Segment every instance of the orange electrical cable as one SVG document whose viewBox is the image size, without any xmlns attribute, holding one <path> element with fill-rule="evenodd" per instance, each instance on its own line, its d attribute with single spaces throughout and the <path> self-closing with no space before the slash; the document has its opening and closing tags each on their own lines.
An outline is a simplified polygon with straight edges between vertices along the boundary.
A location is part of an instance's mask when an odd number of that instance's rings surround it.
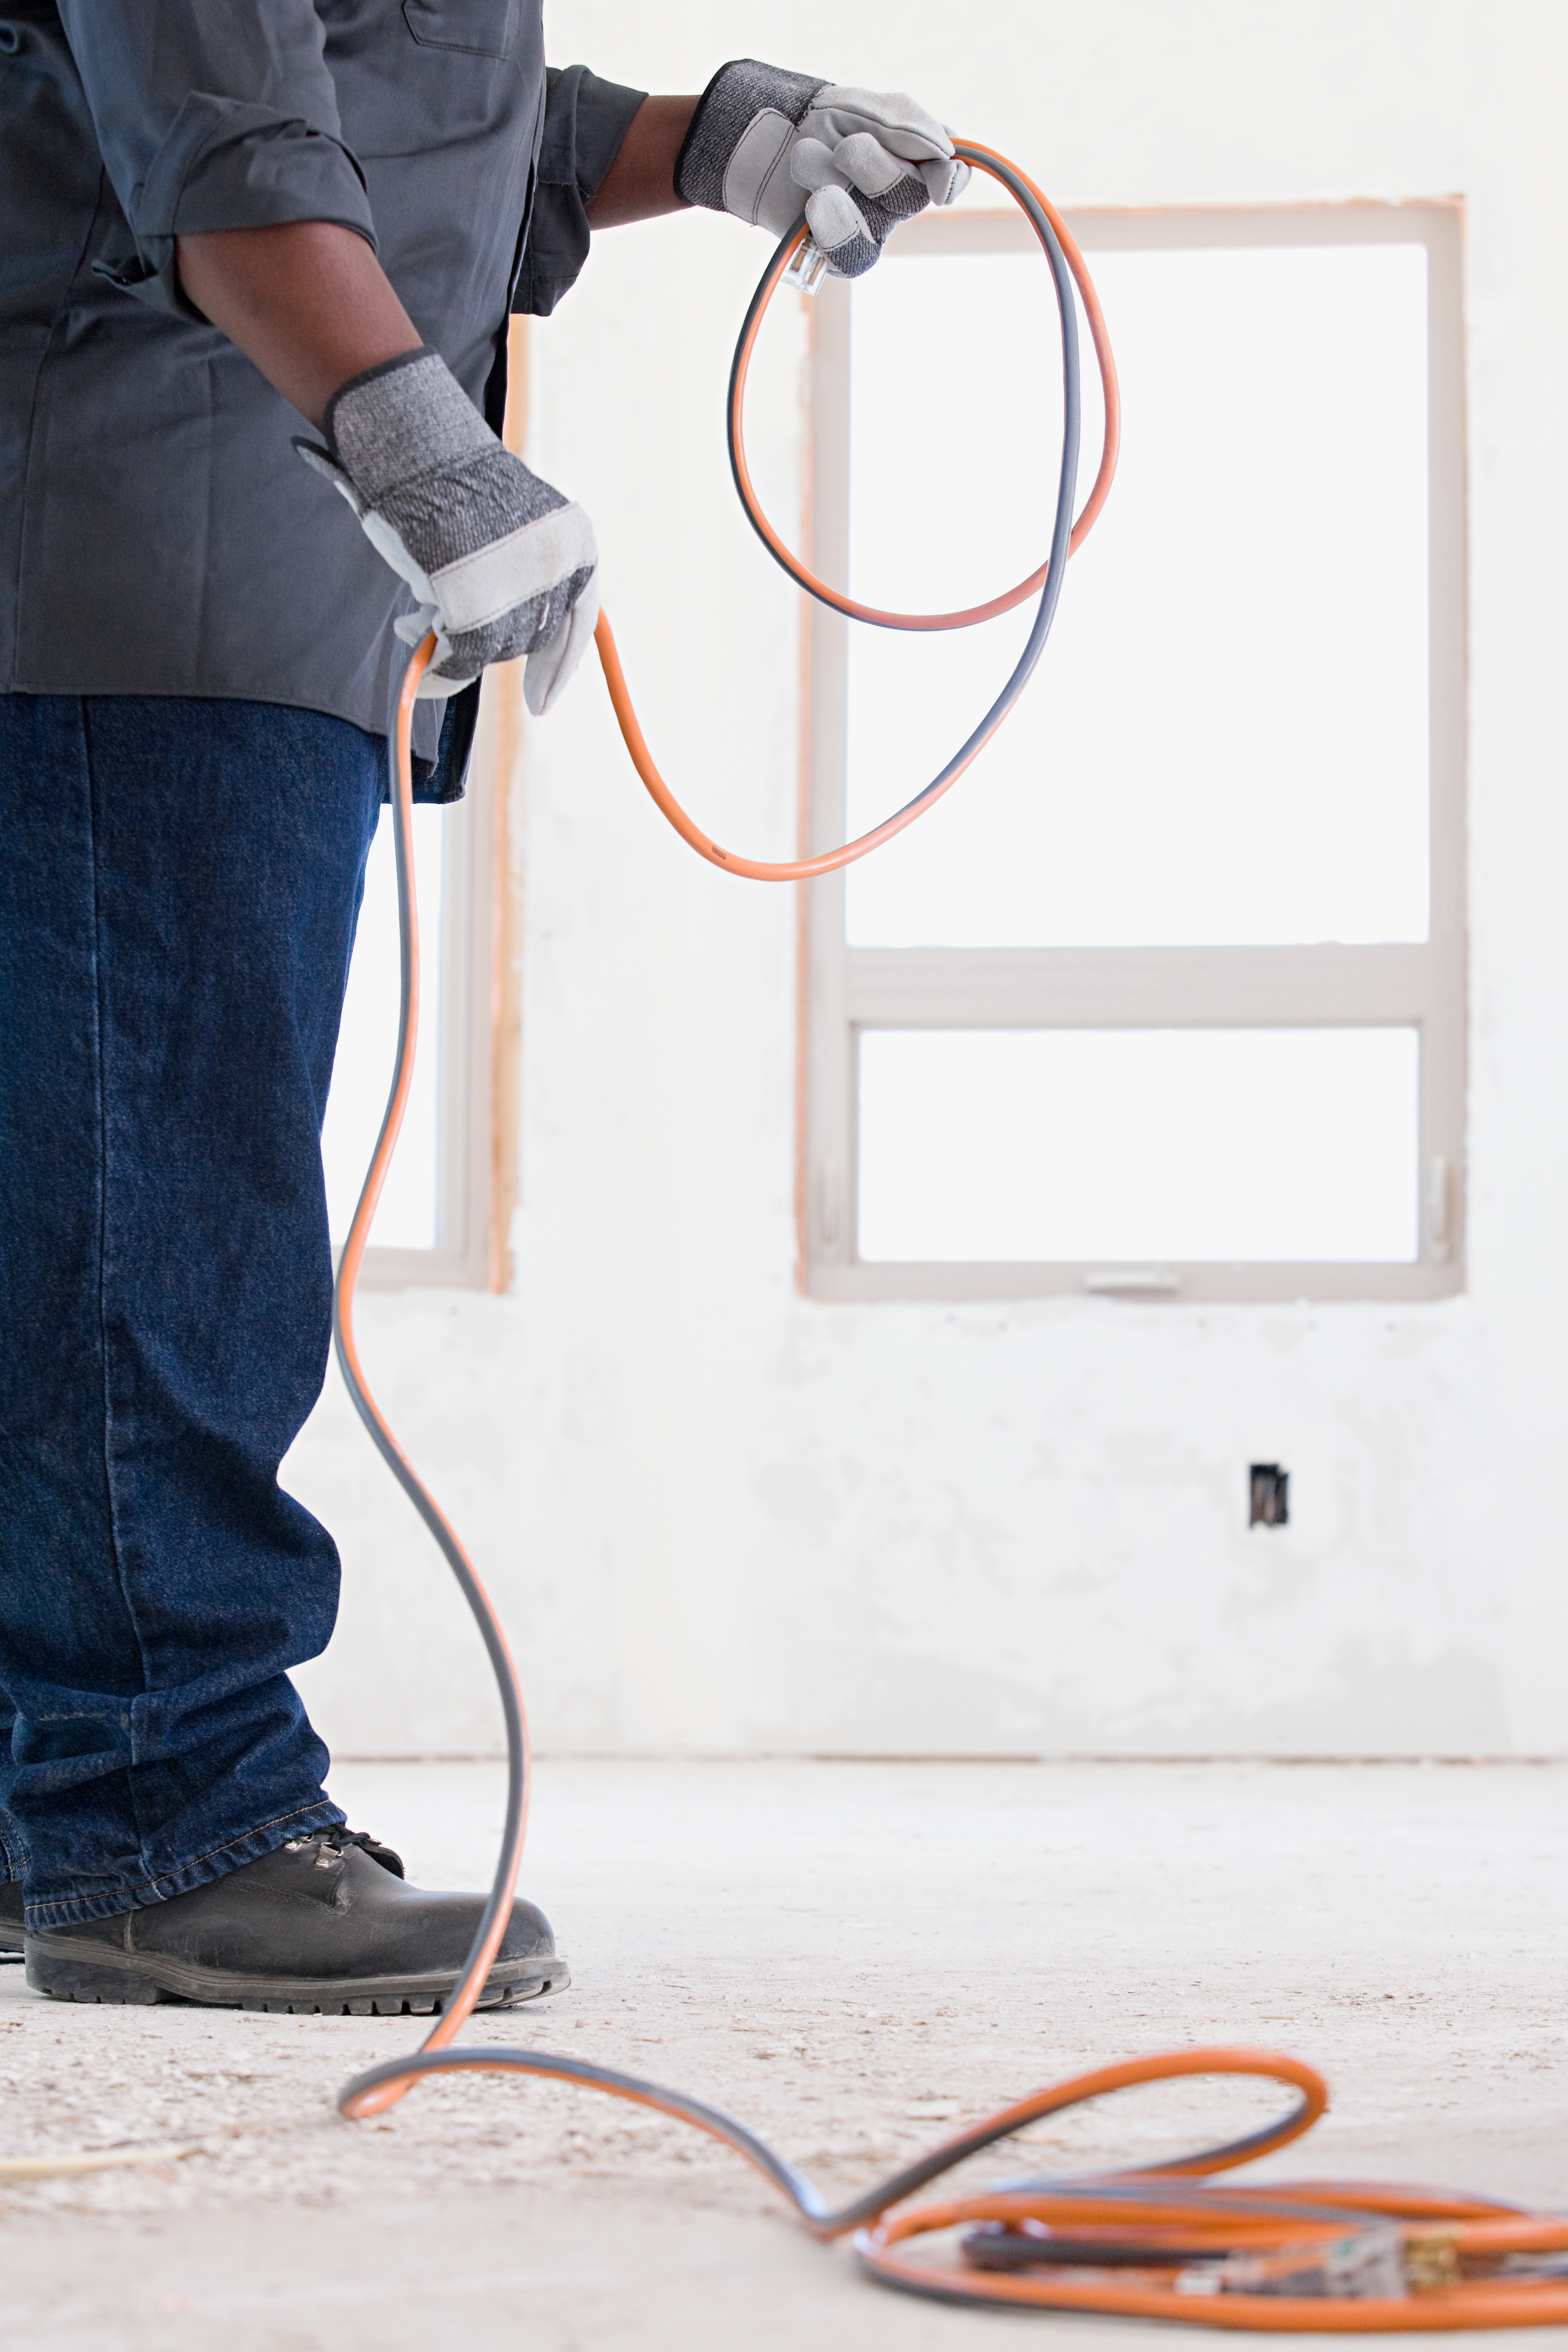
<svg viewBox="0 0 1568 2352">
<path fill-rule="evenodd" d="M 835 2210 L 800 2171 L 736 2119 L 669 2087 L 548 2051 L 457 2044 L 506 1933 L 526 1826 L 529 1769 L 527 1723 L 514 1667 L 494 1607 L 458 1538 L 403 1452 L 366 1386 L 351 1319 L 355 1286 L 409 1097 L 417 1040 L 420 958 L 413 854 L 412 717 L 418 683 L 435 650 L 428 636 L 409 662 L 397 701 L 392 767 L 402 957 L 402 1014 L 392 1090 L 337 1278 L 335 1336 L 346 1381 L 373 1440 L 430 1529 L 465 1592 L 491 1658 L 507 1721 L 509 1766 L 508 1815 L 495 1884 L 462 1977 L 420 2051 L 360 2074 L 339 2095 L 340 2112 L 357 2120 L 391 2107 L 428 2074 L 494 2070 L 560 2079 L 653 2109 L 705 2132 L 753 2163 L 821 2240 L 852 2233 L 857 2260 L 874 2278 L 930 2298 L 1000 2308 L 1049 2308 L 1270 2332 L 1407 2332 L 1568 2324 L 1568 2218 L 1398 2184 L 1323 2180 L 1215 2189 L 1212 2178 L 1280 2149 L 1310 2128 L 1328 2105 L 1323 2079 L 1304 2062 L 1264 2050 L 1197 2049 L 1126 2061 L 1046 2088 L 953 2135 L 915 2162 Z M 1144 2084 L 1208 2074 L 1258 2077 L 1290 2086 L 1298 2102 L 1281 2119 L 1240 2139 L 1175 2161 L 1072 2179 L 1013 2182 L 982 2196 L 910 2207 L 915 2192 L 1036 2119 Z M 602 618 L 599 646 L 629 747 L 650 790 L 687 840 L 730 870 L 782 879 L 829 869 L 896 832 L 932 795 L 831 857 L 772 867 L 726 856 L 685 815 L 652 769 Z M 958 2263 L 921 2259 L 913 2242 L 949 2229 L 967 2230 Z M 1102 500 L 1115 454 L 1108 375 L 1106 451 L 1095 496 Z M 1092 499 L 1080 520 L 1079 536 L 1099 509 Z"/>
<path fill-rule="evenodd" d="M 865 604 L 825 584 L 788 548 L 767 517 L 751 479 L 743 440 L 743 402 L 752 358 L 765 313 L 794 259 L 810 239 L 803 226 L 785 244 L 769 266 L 737 350 L 731 386 L 731 431 L 737 488 L 752 524 L 783 569 L 816 599 L 849 618 L 895 630 L 945 632 L 968 627 L 1003 614 L 1040 591 L 1048 572 L 1043 564 L 1012 589 L 979 605 L 939 614 L 912 614 Z M 1104 420 L 1102 455 L 1094 484 L 1072 528 L 1068 551 L 1074 554 L 1094 525 L 1108 497 L 1117 465 L 1121 436 L 1120 389 L 1103 311 L 1081 250 L 1060 212 L 1021 169 L 988 148 L 960 141 L 959 151 L 972 166 L 1009 188 L 1008 173 L 1015 174 L 1053 227 L 1083 302 L 1102 380 Z"/>
<path fill-rule="evenodd" d="M 1158 2196 L 1150 2179 L 1128 2175 L 1126 2189 L 1110 2197 L 1087 2184 L 1016 2191 L 927 2206 L 884 2219 L 855 2238 L 856 2255 L 873 2276 L 936 2299 L 1166 2320 L 1251 2332 L 1376 2333 L 1559 2326 L 1568 2320 L 1568 2280 L 1500 2273 L 1502 2263 L 1568 2252 L 1568 2221 L 1419 2192 L 1420 2217 L 1407 2217 L 1400 2189 L 1332 2182 L 1207 2192 L 1201 2201 Z M 915 2259 L 895 2250 L 925 2233 L 976 2224 L 1016 2235 L 1025 2227 L 1040 2233 L 1039 2269 L 986 2273 Z M 1290 2291 L 1293 2283 L 1332 2277 L 1334 2258 L 1356 2248 L 1356 2221 L 1391 2290 L 1381 2294 Z M 1071 2264 L 1051 2262 L 1050 2233 L 1070 2237 L 1077 2259 Z M 1368 2218 L 1384 2225 L 1375 2235 L 1364 2228 Z"/>
<path fill-rule="evenodd" d="M 457 1534 L 425 1488 L 376 1402 L 361 1365 L 353 1323 L 354 1297 L 370 1232 L 404 1120 L 413 1079 L 420 1009 L 420 968 L 417 895 L 413 884 L 412 725 L 418 684 L 435 652 L 435 637 L 428 635 L 407 662 L 394 717 L 392 803 L 396 846 L 402 978 L 399 1042 L 388 1106 L 340 1263 L 334 1299 L 334 1339 L 346 1383 L 372 1438 L 426 1521 L 479 1617 L 505 1694 L 509 1679 L 522 1762 L 518 1819 L 509 1823 L 504 1865 L 464 1976 L 422 2047 L 422 2053 L 438 2052 L 453 2043 L 478 2000 L 507 1929 L 526 1828 L 530 1774 L 527 1717 L 502 1627 Z M 381 2084 L 341 2110 L 355 2120 L 394 2105 L 413 2084 L 411 2077 Z"/>
<path fill-rule="evenodd" d="M 708 861 L 745 878 L 769 881 L 802 881 L 842 868 L 891 840 L 934 805 L 977 757 L 1008 713 L 1004 709 L 937 782 L 877 826 L 833 850 L 794 860 L 756 860 L 721 847 L 689 816 L 660 773 L 637 719 L 609 618 L 601 611 L 594 636 L 614 713 L 634 768 L 661 813 L 686 843 Z M 782 242 L 757 291 L 736 354 L 729 395 L 729 434 L 736 485 L 749 520 L 776 561 L 811 597 L 848 617 L 894 630 L 945 632 L 971 626 L 1004 614 L 1046 586 L 1050 564 L 1043 564 L 1014 588 L 979 605 L 940 614 L 909 614 L 864 604 L 823 583 L 784 543 L 762 509 L 750 475 L 744 442 L 744 399 L 753 352 L 768 307 L 793 260 L 810 239 L 803 225 Z M 1021 169 L 989 149 L 960 140 L 956 146 L 963 159 L 1019 197 L 1028 218 L 1032 201 L 1054 233 L 1084 306 L 1102 382 L 1104 425 L 1101 461 L 1089 497 L 1071 528 L 1066 552 L 1075 552 L 1097 520 L 1110 492 L 1121 445 L 1121 402 L 1115 366 L 1103 311 L 1082 253 L 1058 210 Z M 1049 261 L 1051 243 L 1039 220 L 1030 220 Z"/>
</svg>

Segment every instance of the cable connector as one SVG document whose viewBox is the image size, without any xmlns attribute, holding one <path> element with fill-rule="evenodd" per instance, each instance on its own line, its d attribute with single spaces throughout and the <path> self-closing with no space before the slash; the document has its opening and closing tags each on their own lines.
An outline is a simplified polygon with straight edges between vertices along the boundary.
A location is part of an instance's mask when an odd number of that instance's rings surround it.
<svg viewBox="0 0 1568 2352">
<path fill-rule="evenodd" d="M 830 270 L 829 257 L 809 236 L 793 257 L 782 274 L 780 283 L 812 297 L 819 291 Z"/>
<path fill-rule="evenodd" d="M 1176 2293 L 1193 2295 L 1240 2294 L 1300 2298 L 1398 2300 L 1409 2292 L 1399 2229 L 1389 2223 L 1330 2242 L 1283 2247 L 1265 2253 L 1237 2253 L 1213 2263 L 1189 2265 L 1177 2273 L 1174 2284 Z"/>
</svg>

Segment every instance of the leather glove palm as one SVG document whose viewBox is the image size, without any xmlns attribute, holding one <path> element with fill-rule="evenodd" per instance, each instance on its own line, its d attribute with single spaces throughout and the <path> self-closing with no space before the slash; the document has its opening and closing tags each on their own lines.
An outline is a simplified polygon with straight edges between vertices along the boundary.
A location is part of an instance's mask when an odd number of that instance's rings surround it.
<svg viewBox="0 0 1568 2352">
<path fill-rule="evenodd" d="M 932 202 L 946 205 L 961 192 L 970 176 L 945 127 L 909 97 L 842 87 L 743 58 L 723 66 L 702 97 L 675 165 L 675 192 L 689 203 L 731 213 L 781 237 L 804 210 L 813 240 L 838 275 L 856 278 L 874 264 L 892 228 Z"/>
<path fill-rule="evenodd" d="M 414 644 L 434 627 L 438 649 L 418 691 L 446 697 L 472 681 L 486 665 L 527 655 L 525 694 L 529 709 L 539 715 L 552 707 L 587 647 L 597 618 L 597 553 L 591 525 L 583 510 L 534 474 L 499 442 L 437 353 L 421 348 L 351 380 L 332 395 L 324 422 L 327 447 L 296 438 L 298 454 L 344 495 L 373 545 L 421 600 L 420 611 L 393 624 L 403 641 Z"/>
</svg>

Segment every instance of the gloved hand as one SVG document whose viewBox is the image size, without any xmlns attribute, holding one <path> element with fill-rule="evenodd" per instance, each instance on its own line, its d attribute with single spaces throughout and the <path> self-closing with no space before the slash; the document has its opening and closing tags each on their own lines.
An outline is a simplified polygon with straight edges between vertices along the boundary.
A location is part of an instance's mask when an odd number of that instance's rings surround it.
<svg viewBox="0 0 1568 2352">
<path fill-rule="evenodd" d="M 598 610 L 596 543 L 589 517 L 505 449 L 436 352 L 422 348 L 350 380 L 334 394 L 323 421 L 327 447 L 296 437 L 299 455 L 344 495 L 376 549 L 421 599 L 421 611 L 394 623 L 398 635 L 413 645 L 434 627 L 438 649 L 417 690 L 422 696 L 447 697 L 474 680 L 486 665 L 528 655 L 523 688 L 529 710 L 541 715 L 556 701 L 592 637 Z"/>
<path fill-rule="evenodd" d="M 931 203 L 949 205 L 968 183 L 969 167 L 956 159 L 953 141 L 942 124 L 908 97 L 845 88 L 744 58 L 723 66 L 705 91 L 676 161 L 675 193 L 689 203 L 728 212 L 781 237 L 804 211 L 814 241 L 837 274 L 852 278 L 873 267 L 894 226 Z"/>
</svg>

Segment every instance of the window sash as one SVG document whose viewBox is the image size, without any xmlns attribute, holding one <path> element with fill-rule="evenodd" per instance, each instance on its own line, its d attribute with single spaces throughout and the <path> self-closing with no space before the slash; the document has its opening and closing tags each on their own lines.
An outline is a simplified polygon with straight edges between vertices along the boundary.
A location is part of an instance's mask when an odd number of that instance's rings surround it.
<svg viewBox="0 0 1568 2352">
<path fill-rule="evenodd" d="M 1465 1029 L 1464 850 L 1465 582 L 1460 208 L 1455 204 L 1363 205 L 1230 211 L 1071 214 L 1069 223 L 1084 250 L 1416 242 L 1428 249 L 1430 923 L 1422 944 L 1106 948 L 852 948 L 846 942 L 843 875 L 808 884 L 800 1013 L 806 1068 L 798 1190 L 804 1287 L 823 1299 L 988 1298 L 1095 1292 L 1210 1299 L 1438 1297 L 1463 1287 Z M 1414 1025 L 1420 1039 L 1420 1255 L 1414 1264 L 1257 1263 L 1109 1267 L 1074 1262 L 867 1264 L 856 1255 L 858 1039 L 862 1028 L 1338 1027 Z M 811 510 L 815 567 L 830 581 L 848 576 L 850 294 L 831 280 L 816 299 L 813 332 Z M 845 837 L 848 622 L 819 605 L 812 614 L 807 836 L 815 853 Z M 883 266 L 897 267 L 898 253 L 1030 250 L 1033 232 L 1014 214 L 925 215 L 902 230 Z"/>
</svg>

